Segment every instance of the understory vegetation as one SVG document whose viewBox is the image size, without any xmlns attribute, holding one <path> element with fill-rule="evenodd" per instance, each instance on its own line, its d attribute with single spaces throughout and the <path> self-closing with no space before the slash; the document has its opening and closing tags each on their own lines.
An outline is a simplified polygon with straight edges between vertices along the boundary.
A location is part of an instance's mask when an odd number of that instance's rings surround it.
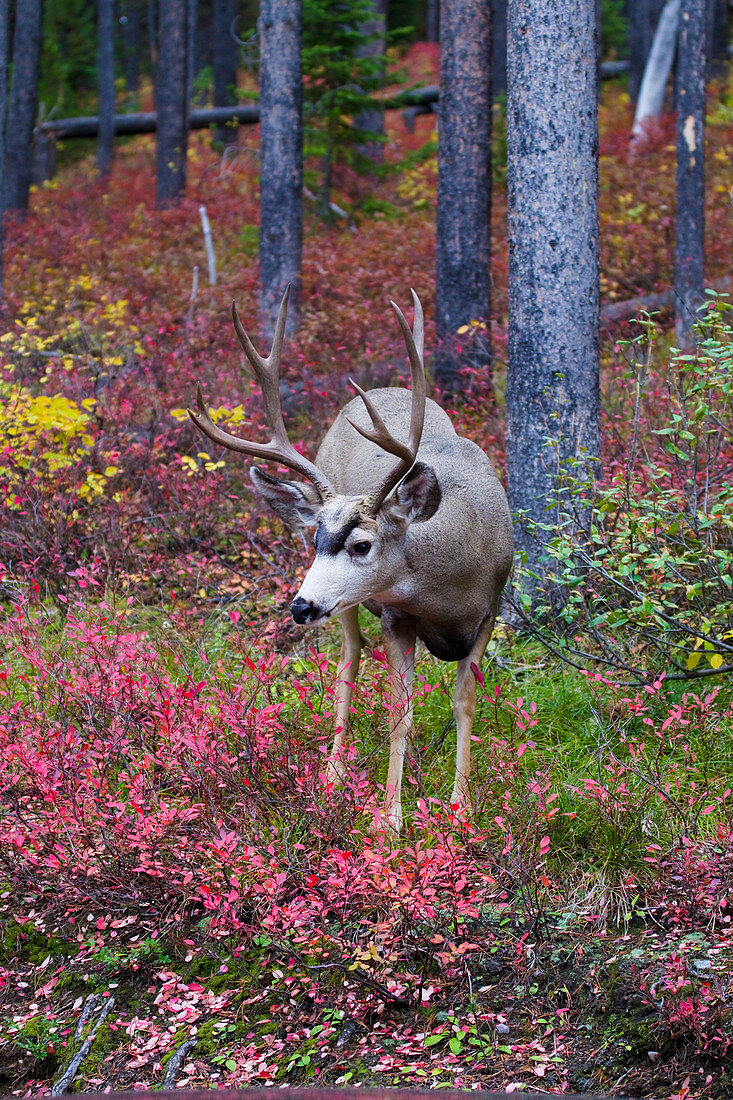
<svg viewBox="0 0 733 1100">
<path fill-rule="evenodd" d="M 253 330 L 257 297 L 257 134 L 245 132 L 223 161 L 203 136 L 192 137 L 188 199 L 175 209 L 153 212 L 154 147 L 147 137 L 121 144 L 108 186 L 93 177 L 90 159 L 75 159 L 33 196 L 29 220 L 9 228 L 0 360 L 0 1087 L 6 1095 L 45 1095 L 76 1060 L 73 1089 L 214 1085 L 452 1086 L 675 1097 L 727 1097 L 733 1088 L 733 692 L 725 671 L 733 664 L 731 438 L 732 321 L 725 295 L 711 295 L 696 355 L 677 354 L 662 315 L 603 333 L 603 478 L 595 500 L 567 473 L 561 496 L 563 527 L 543 533 L 557 569 L 548 600 L 563 592 L 561 621 L 521 624 L 522 604 L 495 631 L 479 685 L 471 820 L 456 820 L 448 803 L 453 764 L 452 667 L 420 654 L 408 775 L 408 823 L 400 839 L 370 830 L 386 773 L 384 665 L 376 619 L 361 621 L 374 646 L 356 692 L 349 780 L 334 790 L 323 774 L 332 725 L 336 630 L 295 628 L 286 611 L 311 554 L 251 497 L 245 465 L 203 442 L 185 414 L 200 378 L 215 418 L 251 437 L 264 422 L 260 395 L 242 369 L 228 310 L 233 297 Z M 390 114 L 384 166 L 370 181 L 334 164 L 333 199 L 350 216 L 334 227 L 307 221 L 301 334 L 284 355 L 284 405 L 292 440 L 311 453 L 347 393 L 348 374 L 366 387 L 400 381 L 407 369 L 386 298 L 405 302 L 413 285 L 426 305 L 427 347 L 433 347 L 435 143 L 431 118 L 418 117 L 413 134 Z M 664 120 L 644 157 L 628 164 L 629 105 L 622 88 L 607 87 L 601 112 L 603 302 L 661 290 L 671 283 L 674 165 L 671 121 Z M 502 472 L 506 272 L 505 196 L 499 155 L 494 193 L 494 376 L 468 375 L 465 396 L 446 401 L 458 430 L 481 444 Z M 708 273 L 714 290 L 729 275 L 731 91 L 718 87 L 708 122 Z M 206 204 L 217 254 L 218 284 L 192 290 L 193 265 L 205 270 L 199 204 Z M 406 63 L 412 77 L 434 75 L 435 53 L 415 47 Z"/>
</svg>

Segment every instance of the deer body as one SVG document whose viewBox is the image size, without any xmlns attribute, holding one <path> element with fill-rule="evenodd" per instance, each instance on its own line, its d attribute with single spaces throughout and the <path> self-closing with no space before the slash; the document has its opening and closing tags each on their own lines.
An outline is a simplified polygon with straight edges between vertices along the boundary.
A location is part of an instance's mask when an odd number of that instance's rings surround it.
<svg viewBox="0 0 733 1100">
<path fill-rule="evenodd" d="M 439 507 L 429 519 L 410 523 L 394 548 L 385 548 L 385 556 L 395 559 L 395 581 L 386 589 L 368 593 L 360 602 L 380 617 L 384 605 L 415 620 L 417 635 L 436 658 L 457 662 L 469 654 L 481 626 L 503 588 L 512 560 L 511 524 L 504 491 L 487 456 L 476 444 L 457 435 L 447 414 L 434 402 L 427 398 L 424 428 L 416 458 L 434 471 L 441 496 Z M 340 412 L 321 444 L 315 461 L 341 495 L 356 505 L 388 471 L 393 460 L 374 443 L 355 436 L 350 420 L 366 428 L 370 424 L 362 402 L 355 398 Z M 392 388 L 368 391 L 368 395 L 397 439 L 405 439 L 412 395 L 406 389 Z M 308 600 L 312 590 L 307 577 L 298 595 Z M 344 519 L 350 511 L 343 503 Z"/>
<path fill-rule="evenodd" d="M 460 809 L 468 807 L 471 733 L 475 711 L 475 674 L 488 642 L 513 556 L 511 519 L 505 493 L 487 456 L 476 444 L 457 435 L 447 414 L 426 396 L 422 351 L 422 310 L 415 294 L 415 333 L 395 306 L 412 366 L 412 391 L 396 388 L 362 391 L 342 409 L 324 439 L 313 464 L 289 445 L 277 402 L 277 374 L 287 298 L 286 291 L 270 356 L 264 361 L 254 349 L 234 314 L 238 335 L 262 385 L 266 411 L 275 436 L 269 445 L 249 443 L 222 431 L 210 420 L 199 391 L 199 409 L 191 418 L 211 438 L 233 449 L 279 461 L 306 475 L 308 484 L 275 478 L 256 466 L 251 472 L 253 483 L 290 527 L 315 527 L 315 558 L 290 608 L 294 619 L 303 625 L 338 615 L 344 633 L 338 668 L 335 734 L 328 772 L 331 779 L 344 777 L 343 753 L 348 740 L 350 704 L 361 658 L 362 640 L 358 623 L 359 603 L 381 618 L 391 697 L 390 755 L 383 817 L 385 824 L 398 831 L 402 824 L 401 791 L 403 764 L 412 724 L 412 687 L 417 637 L 439 659 L 458 662 L 453 710 L 457 729 L 456 772 L 451 802 Z"/>
</svg>

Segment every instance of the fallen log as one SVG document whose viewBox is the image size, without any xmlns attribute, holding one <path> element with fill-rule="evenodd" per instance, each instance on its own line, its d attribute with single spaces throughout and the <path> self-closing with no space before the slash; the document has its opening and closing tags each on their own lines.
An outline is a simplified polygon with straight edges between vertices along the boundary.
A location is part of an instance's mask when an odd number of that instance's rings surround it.
<svg viewBox="0 0 733 1100">
<path fill-rule="evenodd" d="M 258 123 L 260 118 L 258 103 L 245 105 L 200 109 L 189 112 L 189 130 L 202 129 L 232 121 L 245 125 Z M 416 89 L 412 89 L 387 97 L 374 96 L 375 103 L 386 109 L 402 110 L 412 108 L 429 112 L 438 104 L 439 90 L 437 84 Z M 40 124 L 36 129 L 36 133 L 54 135 L 58 138 L 81 138 L 96 137 L 98 133 L 98 116 L 79 116 L 71 118 L 49 120 Z M 138 134 L 155 132 L 157 125 L 157 112 L 129 114 L 115 114 L 114 119 L 114 134 Z M 628 61 L 609 61 L 601 64 L 601 77 L 613 77 L 628 69 Z"/>
</svg>

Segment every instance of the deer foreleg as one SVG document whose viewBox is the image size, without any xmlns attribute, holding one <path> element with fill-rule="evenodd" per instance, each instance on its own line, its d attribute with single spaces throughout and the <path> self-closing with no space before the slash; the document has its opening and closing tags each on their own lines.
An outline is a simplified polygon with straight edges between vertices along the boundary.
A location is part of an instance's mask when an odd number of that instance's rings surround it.
<svg viewBox="0 0 733 1100">
<path fill-rule="evenodd" d="M 344 772 L 342 758 L 344 751 L 348 745 L 350 717 L 350 707 L 354 684 L 358 675 L 360 661 L 362 642 L 358 621 L 358 606 L 349 609 L 339 616 L 342 628 L 342 644 L 336 678 L 336 706 L 334 740 L 327 767 L 327 780 L 335 782 L 344 780 Z"/>
<path fill-rule="evenodd" d="M 453 708 L 457 734 L 455 781 L 451 801 L 451 806 L 457 806 L 459 811 L 470 808 L 469 786 L 471 762 L 471 739 L 476 707 L 476 678 L 471 666 L 480 669 L 482 659 L 493 628 L 496 613 L 492 613 L 483 623 L 470 653 L 467 657 L 458 662 L 457 669 Z"/>
<path fill-rule="evenodd" d="M 390 751 L 383 816 L 386 823 L 397 833 L 401 830 L 403 819 L 401 803 L 402 774 L 408 739 L 412 728 L 412 693 L 415 657 L 416 630 L 414 620 L 388 615 L 386 608 L 382 616 L 383 641 L 388 664 L 390 700 Z"/>
</svg>

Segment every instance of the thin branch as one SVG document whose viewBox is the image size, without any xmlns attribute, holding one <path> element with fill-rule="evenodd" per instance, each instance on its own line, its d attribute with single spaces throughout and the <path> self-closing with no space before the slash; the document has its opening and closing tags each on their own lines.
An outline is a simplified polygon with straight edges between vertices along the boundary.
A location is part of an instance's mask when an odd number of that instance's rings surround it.
<svg viewBox="0 0 733 1100">
<path fill-rule="evenodd" d="M 161 1088 L 165 1090 L 173 1088 L 176 1076 L 182 1061 L 190 1051 L 196 1046 L 197 1040 L 193 1039 L 185 1042 L 175 1051 L 167 1063 L 166 1073 Z"/>
<path fill-rule="evenodd" d="M 63 1094 L 71 1084 L 83 1062 L 88 1056 L 97 1033 L 101 1025 L 109 1014 L 115 1003 L 115 996 L 110 996 L 103 1006 L 101 1012 L 88 1036 L 77 1053 L 72 1059 L 63 1075 L 51 1088 L 51 1095 L 55 1096 Z M 88 999 L 85 1012 L 89 1003 Z M 79 1026 L 76 1033 L 79 1034 Z"/>
</svg>

